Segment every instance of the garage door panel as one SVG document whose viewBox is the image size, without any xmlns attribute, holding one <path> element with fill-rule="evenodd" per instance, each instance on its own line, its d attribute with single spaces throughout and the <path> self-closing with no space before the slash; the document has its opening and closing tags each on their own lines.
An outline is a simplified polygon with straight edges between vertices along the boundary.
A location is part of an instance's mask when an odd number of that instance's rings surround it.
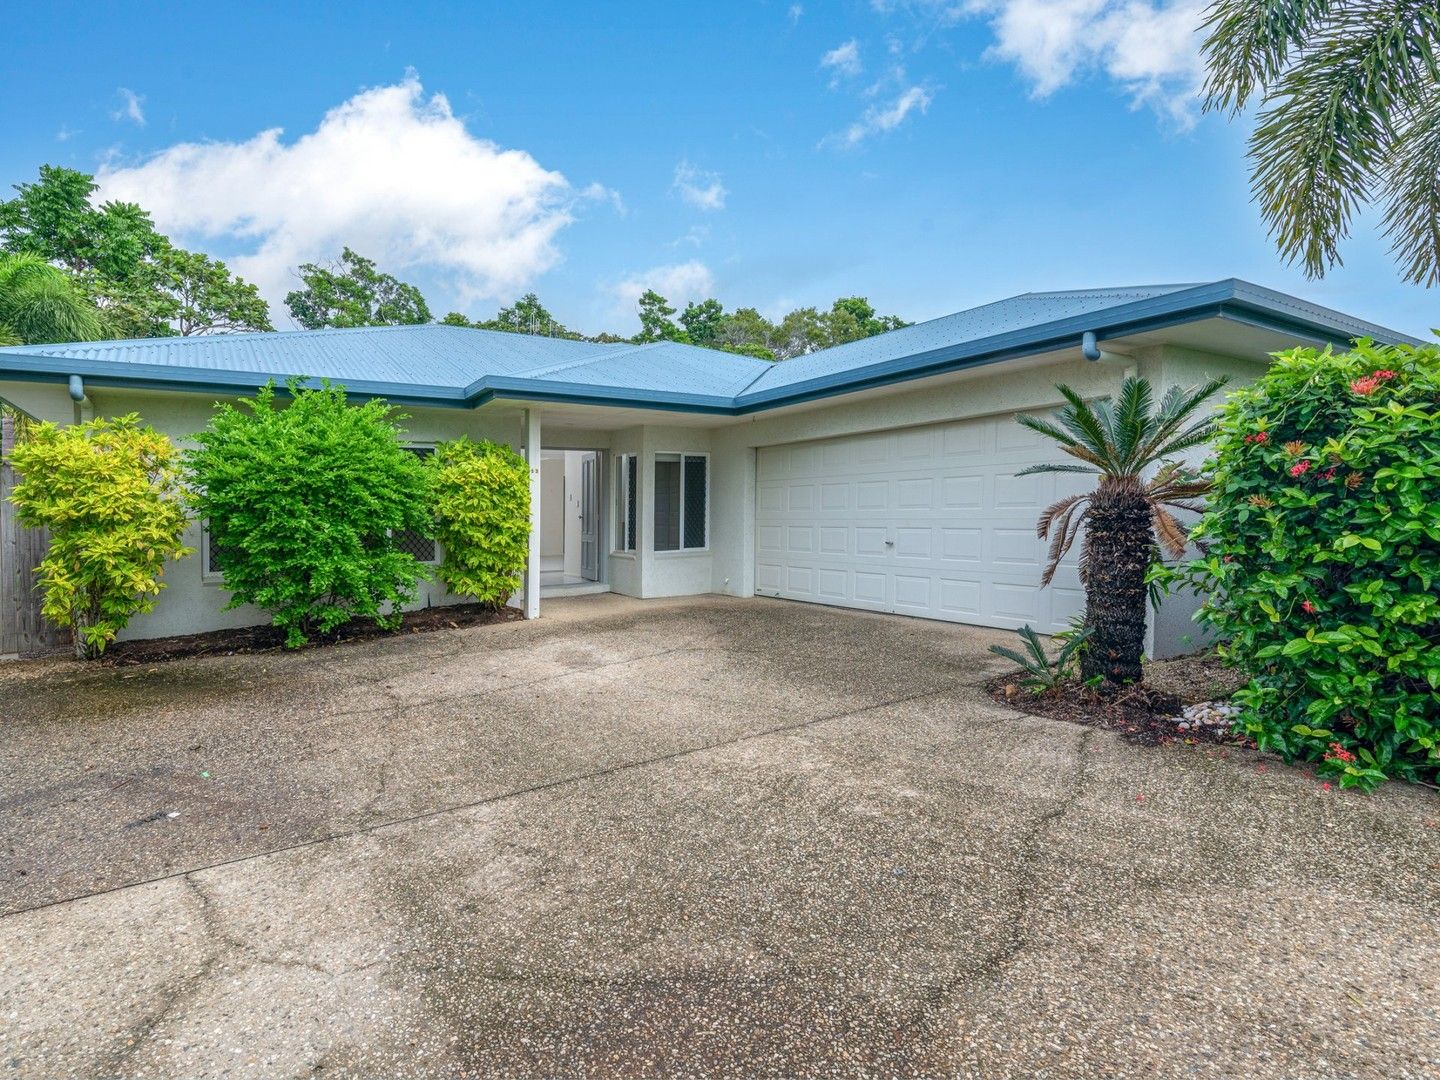
<svg viewBox="0 0 1440 1080">
<path fill-rule="evenodd" d="M 887 531 L 884 527 L 864 526 L 854 529 L 856 556 L 862 559 L 869 558 L 889 558 L 889 549 L 886 543 Z"/>
<path fill-rule="evenodd" d="M 930 560 L 932 553 L 932 541 L 933 533 L 932 528 L 900 527 L 895 529 L 894 553 L 897 559 L 919 559 Z"/>
<path fill-rule="evenodd" d="M 1084 603 L 1072 552 L 1050 589 L 1038 588 L 1047 546 L 1033 534 L 1040 510 L 1060 495 L 1089 488 L 1088 477 L 1014 475 L 1038 461 L 1065 460 L 1051 444 L 1005 416 L 759 450 L 756 590 L 765 594 L 995 626 L 1018 627 L 1025 622 L 1047 631 L 1059 630 Z"/>
<path fill-rule="evenodd" d="M 855 486 L 855 504 L 857 510 L 882 510 L 888 508 L 888 497 L 889 485 L 888 481 L 872 481 L 859 481 Z"/>
<path fill-rule="evenodd" d="M 942 528 L 941 533 L 941 558 L 948 561 L 960 561 L 974 563 L 979 563 L 983 557 L 984 532 L 979 528 Z"/>
<path fill-rule="evenodd" d="M 864 571 L 856 571 L 853 575 L 853 595 L 856 601 L 873 605 L 886 604 L 888 575 L 879 573 Z"/>
<path fill-rule="evenodd" d="M 942 498 L 942 506 L 947 509 L 979 509 L 983 507 L 985 495 L 985 478 L 980 475 L 964 476 L 950 475 L 942 478 L 941 482 Z"/>
</svg>

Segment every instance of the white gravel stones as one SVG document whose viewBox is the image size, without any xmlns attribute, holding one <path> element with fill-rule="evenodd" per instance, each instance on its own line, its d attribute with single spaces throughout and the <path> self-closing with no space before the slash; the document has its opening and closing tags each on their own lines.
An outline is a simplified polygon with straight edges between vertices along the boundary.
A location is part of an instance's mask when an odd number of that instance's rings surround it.
<svg viewBox="0 0 1440 1080">
<path fill-rule="evenodd" d="M 1241 710 L 1239 705 L 1222 701 L 1199 702 L 1185 707 L 1180 714 L 1173 718 L 1179 730 L 1186 731 L 1207 728 L 1229 728 Z"/>
</svg>

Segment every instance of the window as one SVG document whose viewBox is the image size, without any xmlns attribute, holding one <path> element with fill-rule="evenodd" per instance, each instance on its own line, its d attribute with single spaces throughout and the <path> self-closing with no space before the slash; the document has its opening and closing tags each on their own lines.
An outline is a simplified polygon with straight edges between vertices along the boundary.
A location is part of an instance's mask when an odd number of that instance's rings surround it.
<svg viewBox="0 0 1440 1080">
<path fill-rule="evenodd" d="M 668 551 L 702 549 L 707 546 L 708 508 L 708 457 L 704 455 L 680 454 L 657 454 L 655 460 L 654 526 L 656 551 Z"/>
<path fill-rule="evenodd" d="M 209 582 L 219 582 L 223 580 L 223 572 L 219 562 L 220 545 L 213 543 L 208 520 L 202 523 L 202 581 Z"/>
<path fill-rule="evenodd" d="M 636 549 L 637 531 L 637 513 L 638 459 L 636 455 L 619 455 L 617 459 L 616 480 L 616 530 L 615 551 L 632 552 Z"/>
<path fill-rule="evenodd" d="M 391 535 L 398 550 L 409 554 L 422 563 L 438 563 L 438 551 L 436 541 L 415 530 L 394 530 Z M 411 446 L 404 448 L 423 460 L 433 455 L 434 451 L 433 447 Z"/>
</svg>

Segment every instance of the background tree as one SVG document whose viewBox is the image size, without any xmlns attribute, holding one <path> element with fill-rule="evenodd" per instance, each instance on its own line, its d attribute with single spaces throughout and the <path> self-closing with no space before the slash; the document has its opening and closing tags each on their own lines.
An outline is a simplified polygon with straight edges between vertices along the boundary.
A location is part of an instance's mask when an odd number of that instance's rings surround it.
<svg viewBox="0 0 1440 1080">
<path fill-rule="evenodd" d="M 1308 275 L 1316 278 L 1341 261 L 1339 248 L 1358 209 L 1374 201 L 1384 207 L 1384 230 L 1406 279 L 1429 285 L 1440 281 L 1440 64 L 1435 51 L 1440 38 L 1440 11 L 1431 0 L 1215 0 L 1206 19 L 1207 107 L 1235 115 L 1257 98 L 1261 106 L 1249 147 L 1254 194 L 1282 256 L 1302 263 Z"/>
<path fill-rule="evenodd" d="M 1045 510 L 1036 526 L 1039 538 L 1052 540 L 1041 586 L 1048 585 L 1083 527 L 1084 533 L 1080 567 L 1086 598 L 1085 628 L 1088 638 L 1081 660 L 1081 675 L 1109 691 L 1141 681 L 1147 595 L 1147 574 L 1162 547 L 1175 559 L 1185 554 L 1188 534 L 1171 512 L 1171 507 L 1197 513 L 1203 508 L 1191 501 L 1206 492 L 1210 486 L 1169 459 L 1210 440 L 1215 426 L 1210 416 L 1194 418 L 1207 399 L 1227 382 L 1223 378 L 1186 390 L 1172 385 L 1156 409 L 1151 386 L 1145 379 L 1126 378 L 1114 403 L 1105 398 L 1093 406 L 1066 385 L 1056 387 L 1068 403 L 1048 420 L 1024 415 L 1016 419 L 1023 425 L 1050 438 L 1082 464 L 1040 464 L 1016 474 L 1079 473 L 1097 476 L 1096 489 L 1059 500 Z"/>
<path fill-rule="evenodd" d="M 517 299 L 513 305 L 501 308 L 491 320 L 473 321 L 460 312 L 449 312 L 440 320 L 442 324 L 505 332 L 583 340 L 583 336 L 569 329 L 559 322 L 544 305 L 533 291 Z"/>
<path fill-rule="evenodd" d="M 705 347 L 714 347 L 725 319 L 723 306 L 718 300 L 711 298 L 698 303 L 690 302 L 679 316 L 679 323 L 687 340 L 693 344 Z"/>
<path fill-rule="evenodd" d="M 16 185 L 17 197 L 0 203 L 0 250 L 32 255 L 68 273 L 101 312 L 103 337 L 165 336 L 271 329 L 267 307 L 254 286 L 232 275 L 222 262 L 176 247 L 155 229 L 150 215 L 137 204 L 113 202 L 95 206 L 91 200 L 98 187 L 88 173 L 42 165 L 38 182 Z"/>
<path fill-rule="evenodd" d="M 742 308 L 727 314 L 719 301 L 712 298 L 687 304 L 677 323 L 671 319 L 676 309 L 655 290 L 648 290 L 639 300 L 641 331 L 630 340 L 639 343 L 672 340 L 768 359 L 786 359 L 908 325 L 896 316 L 880 316 L 864 297 L 837 298 L 828 312 L 811 306 L 793 310 L 775 324 L 754 308 Z"/>
<path fill-rule="evenodd" d="M 103 284 L 99 292 L 108 324 L 119 337 L 184 336 L 272 330 L 267 305 L 255 286 L 233 275 L 223 262 L 204 255 L 166 245 L 150 260 L 140 265 L 127 282 Z"/>
<path fill-rule="evenodd" d="M 641 330 L 632 340 L 637 343 L 647 343 L 665 340 L 674 341 L 685 341 L 683 331 L 670 319 L 677 311 L 666 299 L 653 289 L 649 289 L 638 299 L 638 305 Z"/>
<path fill-rule="evenodd" d="M 33 254 L 0 255 L 0 346 L 96 340 L 104 336 L 101 318 L 98 311 L 68 274 Z"/>
<path fill-rule="evenodd" d="M 297 268 L 305 288 L 287 293 L 285 301 L 291 316 L 305 329 L 421 324 L 431 321 L 430 311 L 419 289 L 379 270 L 374 261 L 360 255 L 346 246 L 337 262 L 325 265 L 306 263 Z"/>
</svg>

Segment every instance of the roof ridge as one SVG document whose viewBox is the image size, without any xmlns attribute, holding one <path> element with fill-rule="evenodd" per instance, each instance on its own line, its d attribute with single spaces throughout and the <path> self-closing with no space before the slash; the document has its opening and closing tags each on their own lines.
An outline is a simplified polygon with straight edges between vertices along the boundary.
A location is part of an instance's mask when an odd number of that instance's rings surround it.
<svg viewBox="0 0 1440 1080">
<path fill-rule="evenodd" d="M 623 348 L 614 348 L 606 343 L 586 342 L 604 351 L 584 357 L 526 370 L 515 375 L 522 377 L 541 377 L 559 371 L 582 366 L 603 360 L 626 355 L 633 352 L 643 351 L 661 343 L 658 342 L 629 343 Z"/>
</svg>

